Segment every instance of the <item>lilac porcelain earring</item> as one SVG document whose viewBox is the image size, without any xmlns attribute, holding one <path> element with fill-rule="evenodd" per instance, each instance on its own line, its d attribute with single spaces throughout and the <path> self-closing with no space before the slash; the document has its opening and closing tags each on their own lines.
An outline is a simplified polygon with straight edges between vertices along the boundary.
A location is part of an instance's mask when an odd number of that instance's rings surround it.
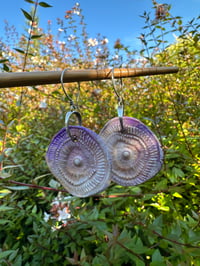
<svg viewBox="0 0 200 266">
<path fill-rule="evenodd" d="M 114 75 L 112 71 L 112 77 L 114 90 L 118 98 L 118 117 L 116 117 L 107 122 L 106 124 L 99 134 L 104 140 L 107 145 L 112 161 L 112 170 L 111 179 L 115 182 L 123 186 L 130 186 L 140 184 L 146 181 L 156 175 L 160 171 L 162 164 L 163 156 L 163 152 L 160 144 L 157 138 L 151 130 L 145 125 L 140 121 L 135 118 L 123 116 L 123 99 L 118 93 L 116 89 L 114 79 Z"/>
<path fill-rule="evenodd" d="M 53 138 L 47 150 L 46 159 L 49 169 L 56 178 L 70 194 L 79 197 L 87 197 L 100 192 L 106 188 L 110 184 L 111 160 L 106 146 L 101 137 L 89 129 L 82 126 L 82 121 L 81 114 L 76 110 L 77 106 L 74 105 L 73 101 L 66 92 L 63 85 L 63 80 L 64 70 L 61 76 L 61 83 L 64 91 L 70 101 L 72 109 L 71 111 L 67 112 L 65 120 L 65 127 L 60 130 Z M 71 116 L 76 116 L 79 125 L 75 126 L 69 125 L 69 123 Z"/>
</svg>

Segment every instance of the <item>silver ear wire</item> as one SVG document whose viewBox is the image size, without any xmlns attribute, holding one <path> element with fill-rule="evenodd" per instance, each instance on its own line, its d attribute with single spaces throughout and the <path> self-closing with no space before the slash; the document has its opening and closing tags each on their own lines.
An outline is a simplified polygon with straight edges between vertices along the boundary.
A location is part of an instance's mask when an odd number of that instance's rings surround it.
<svg viewBox="0 0 200 266">
<path fill-rule="evenodd" d="M 70 117 L 73 115 L 75 115 L 78 121 L 78 125 L 81 126 L 82 126 L 82 118 L 80 112 L 77 111 L 78 107 L 78 102 L 80 94 L 80 82 L 78 82 L 78 93 L 76 97 L 76 105 L 73 100 L 69 95 L 65 89 L 63 79 L 65 71 L 69 69 L 64 69 L 61 74 L 61 78 L 60 79 L 62 88 L 64 93 L 68 99 L 70 104 L 70 108 L 71 110 L 66 113 L 65 120 L 65 126 L 67 133 L 73 142 L 77 141 L 78 139 L 78 137 L 74 135 L 72 135 L 70 130 L 69 123 Z"/>
<path fill-rule="evenodd" d="M 78 109 L 78 103 L 80 95 L 80 82 L 78 82 L 78 93 L 76 97 L 76 104 L 74 101 L 72 98 L 73 97 L 70 97 L 65 88 L 63 79 L 64 77 L 65 71 L 69 70 L 67 68 L 62 71 L 60 80 L 63 91 L 65 95 L 68 99 L 70 104 L 71 110 L 71 111 L 74 110 L 74 111 Z"/>
<path fill-rule="evenodd" d="M 113 88 L 116 95 L 118 99 L 118 102 L 117 111 L 120 122 L 121 127 L 121 131 L 125 130 L 124 129 L 123 124 L 123 117 L 124 111 L 123 98 L 118 92 L 116 88 L 116 85 L 114 77 L 114 68 L 113 68 L 111 73 L 112 73 L 111 77 L 112 77 Z M 120 86 L 120 90 L 122 90 L 122 80 L 121 78 Z"/>
</svg>

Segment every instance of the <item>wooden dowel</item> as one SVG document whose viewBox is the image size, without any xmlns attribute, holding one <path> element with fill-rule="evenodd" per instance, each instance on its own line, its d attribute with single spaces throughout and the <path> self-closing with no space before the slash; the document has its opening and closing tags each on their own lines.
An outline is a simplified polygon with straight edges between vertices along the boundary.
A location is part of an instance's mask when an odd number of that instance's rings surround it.
<svg viewBox="0 0 200 266">
<path fill-rule="evenodd" d="M 41 85 L 50 84 L 57 84 L 61 82 L 60 80 L 62 71 L 45 71 L 43 72 L 20 72 L 12 73 L 14 72 L 4 73 L 0 73 L 0 88 L 16 87 L 25 86 Z M 63 77 L 63 82 L 65 83 L 86 81 L 99 80 L 110 79 L 112 76 L 112 69 L 88 69 L 84 70 L 66 70 Z M 125 78 L 132 77 L 153 75 L 166 74 L 177 73 L 179 69 L 176 67 L 151 67 L 147 68 L 114 68 L 114 78 Z"/>
</svg>

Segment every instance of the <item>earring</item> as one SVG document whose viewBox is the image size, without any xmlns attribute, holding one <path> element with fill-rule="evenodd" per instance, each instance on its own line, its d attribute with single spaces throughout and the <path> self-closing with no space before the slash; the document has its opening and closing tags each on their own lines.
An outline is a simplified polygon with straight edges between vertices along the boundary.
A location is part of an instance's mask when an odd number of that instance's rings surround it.
<svg viewBox="0 0 200 266">
<path fill-rule="evenodd" d="M 71 97 L 66 92 L 63 83 L 63 77 L 65 70 L 61 74 L 61 82 L 63 90 L 70 102 L 71 106 L 71 111 L 67 112 L 65 119 L 65 127 L 60 130 L 53 138 L 48 148 L 46 156 L 46 160 L 49 168 L 52 173 L 68 192 L 73 195 L 79 197 L 87 197 L 100 192 L 106 188 L 110 184 L 111 160 L 105 144 L 101 137 L 89 129 L 82 126 L 82 121 L 81 114 L 77 111 L 78 107 L 74 103 Z M 69 125 L 69 123 L 71 116 L 76 116 L 79 125 L 75 126 Z"/>
<path fill-rule="evenodd" d="M 112 172 L 111 179 L 115 182 L 123 186 L 131 186 L 143 183 L 157 174 L 160 170 L 162 165 L 163 153 L 161 146 L 157 138 L 151 130 L 145 125 L 140 121 L 135 118 L 123 116 L 123 99 L 117 91 L 114 80 L 114 71 L 112 71 L 112 78 L 114 91 L 117 96 L 118 100 L 118 117 L 116 117 L 107 122 L 103 129 L 101 130 L 99 135 L 102 137 L 107 145 L 112 161 Z"/>
</svg>

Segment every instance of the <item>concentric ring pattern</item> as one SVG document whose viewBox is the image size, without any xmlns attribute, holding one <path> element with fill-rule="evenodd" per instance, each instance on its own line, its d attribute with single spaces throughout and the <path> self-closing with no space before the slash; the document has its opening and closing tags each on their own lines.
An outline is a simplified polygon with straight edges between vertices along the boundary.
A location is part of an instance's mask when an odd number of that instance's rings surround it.
<svg viewBox="0 0 200 266">
<path fill-rule="evenodd" d="M 87 128 L 80 126 L 69 126 L 69 129 L 72 136 L 75 136 L 76 141 L 73 141 L 67 133 L 66 128 L 61 129 L 53 138 L 48 148 L 46 159 L 48 166 L 51 172 L 69 193 L 75 196 L 84 197 L 90 196 L 103 190 L 110 184 L 111 164 L 109 154 L 104 142 L 99 135 Z"/>
<path fill-rule="evenodd" d="M 140 121 L 134 118 L 124 116 L 122 119 L 122 126 L 119 117 L 116 117 L 107 122 L 107 123 L 101 131 L 100 135 L 106 143 L 112 160 L 112 174 L 111 179 L 115 182 L 123 186 L 130 186 L 139 184 L 144 182 L 156 175 L 159 171 L 161 169 L 163 157 L 163 152 L 161 148 L 160 144 L 157 138 L 151 130 Z"/>
</svg>

